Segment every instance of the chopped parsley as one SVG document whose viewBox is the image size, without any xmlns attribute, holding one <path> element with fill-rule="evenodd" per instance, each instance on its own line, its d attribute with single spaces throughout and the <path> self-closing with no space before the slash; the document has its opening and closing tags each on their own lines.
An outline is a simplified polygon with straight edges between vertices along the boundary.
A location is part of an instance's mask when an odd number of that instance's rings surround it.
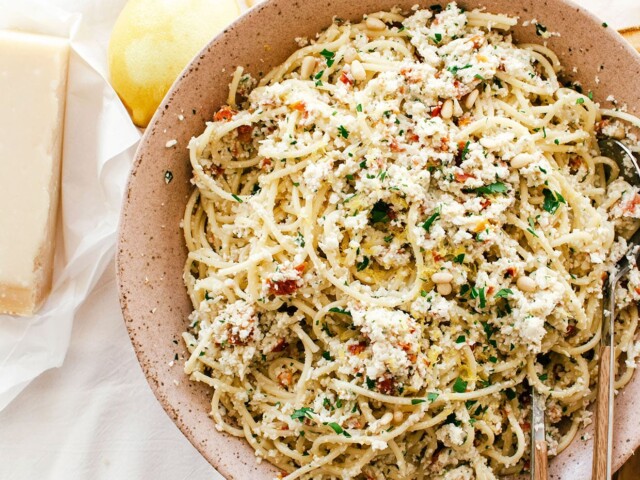
<svg viewBox="0 0 640 480">
<path fill-rule="evenodd" d="M 435 221 L 440 215 L 440 210 L 438 207 L 435 212 L 423 223 L 422 227 L 428 232 L 429 232 L 430 228 Z"/>
<path fill-rule="evenodd" d="M 331 67 L 335 61 L 335 53 L 330 51 L 326 49 L 323 49 L 320 53 L 325 59 L 328 67 Z"/>
<path fill-rule="evenodd" d="M 567 203 L 563 196 L 558 192 L 553 192 L 549 189 L 545 188 L 543 191 L 544 198 L 543 207 L 544 210 L 552 214 L 556 212 L 560 205 L 560 203 Z"/>
<path fill-rule="evenodd" d="M 466 391 L 468 382 L 463 380 L 459 377 L 457 377 L 455 381 L 453 386 L 453 390 L 458 393 L 465 393 Z"/>
<path fill-rule="evenodd" d="M 534 236 L 534 237 L 539 238 L 539 237 L 535 231 L 534 226 L 534 219 L 531 217 L 528 218 L 529 228 L 526 230 L 530 233 Z"/>
<path fill-rule="evenodd" d="M 291 416 L 292 419 L 296 420 L 303 421 L 305 417 L 311 419 L 312 417 L 311 415 L 315 413 L 312 408 L 308 407 L 303 407 L 300 409 L 295 410 L 293 414 Z"/>
<path fill-rule="evenodd" d="M 379 223 L 389 223 L 391 219 L 389 215 L 391 208 L 390 204 L 383 201 L 379 200 L 374 205 L 371 211 L 370 217 L 372 224 Z"/>
<path fill-rule="evenodd" d="M 322 356 L 325 360 L 331 361 L 334 359 L 331 356 L 330 352 L 326 351 L 323 351 Z"/>
<path fill-rule="evenodd" d="M 476 188 L 471 191 L 476 192 L 474 193 L 481 195 L 493 194 L 502 193 L 506 193 L 508 190 L 507 186 L 501 182 L 495 182 L 495 183 Z"/>
<path fill-rule="evenodd" d="M 488 340 L 490 339 L 494 332 L 494 328 L 487 322 L 481 322 L 483 329 Z"/>
<path fill-rule="evenodd" d="M 461 264 L 463 264 L 465 257 L 465 252 L 454 257 L 454 263 Z"/>
<path fill-rule="evenodd" d="M 438 33 L 435 33 L 433 38 L 432 38 L 436 44 L 440 43 L 442 39 L 442 34 Z"/>
<path fill-rule="evenodd" d="M 235 194 L 232 194 L 232 196 L 237 202 L 242 203 L 243 203 L 243 201 L 240 197 Z"/>
<path fill-rule="evenodd" d="M 429 392 L 427 395 L 427 399 L 429 402 L 433 402 L 439 397 L 439 393 L 435 392 Z"/>
<path fill-rule="evenodd" d="M 472 66 L 471 64 L 467 64 L 461 67 L 453 65 L 455 66 L 452 66 L 448 67 L 447 70 L 454 75 L 457 75 L 458 72 L 465 69 L 471 68 Z"/>
<path fill-rule="evenodd" d="M 412 405 L 416 405 L 419 404 L 427 402 L 425 401 L 427 400 L 423 399 L 415 398 L 417 399 L 412 399 L 411 402 Z"/>
<path fill-rule="evenodd" d="M 339 126 L 338 129 L 339 133 L 342 137 L 346 139 L 349 137 L 349 133 L 347 129 L 343 126 Z"/>
<path fill-rule="evenodd" d="M 461 156 L 461 161 L 463 161 L 465 160 L 468 153 L 470 142 L 471 141 L 467 141 L 463 149 Z"/>
<path fill-rule="evenodd" d="M 479 305 L 482 309 L 486 307 L 485 288 L 483 287 L 479 289 L 478 288 L 479 298 Z"/>
<path fill-rule="evenodd" d="M 351 317 L 352 315 L 350 311 L 337 307 L 333 307 L 329 309 L 329 312 L 342 314 Z"/>
<path fill-rule="evenodd" d="M 576 98 L 576 103 L 577 105 L 584 104 L 584 98 L 580 97 L 577 100 Z"/>
<path fill-rule="evenodd" d="M 457 345 L 458 344 L 467 342 L 466 341 L 466 337 L 464 335 L 460 335 L 456 340 Z"/>
<path fill-rule="evenodd" d="M 357 112 L 362 112 L 363 110 L 362 106 L 361 104 L 357 104 L 356 109 Z"/>
<path fill-rule="evenodd" d="M 548 374 L 546 373 L 543 374 L 538 376 L 539 380 L 542 381 L 546 381 L 548 378 Z"/>
<path fill-rule="evenodd" d="M 370 262 L 370 261 L 369 257 L 365 256 L 363 259 L 363 261 L 357 264 L 357 271 L 359 272 L 364 270 L 369 266 Z"/>
<path fill-rule="evenodd" d="M 351 435 L 338 424 L 334 422 L 328 422 L 330 423 L 325 423 L 325 425 L 329 426 L 335 433 L 340 435 L 341 434 L 350 439 Z"/>
<path fill-rule="evenodd" d="M 494 298 L 507 298 L 508 296 L 513 294 L 513 291 L 509 289 L 503 289 L 505 288 L 501 289 L 495 294 Z"/>
</svg>

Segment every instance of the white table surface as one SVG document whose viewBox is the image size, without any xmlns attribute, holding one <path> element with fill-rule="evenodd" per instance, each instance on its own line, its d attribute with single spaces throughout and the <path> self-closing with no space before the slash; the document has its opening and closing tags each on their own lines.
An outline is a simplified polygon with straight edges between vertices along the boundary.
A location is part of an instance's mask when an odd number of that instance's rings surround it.
<svg viewBox="0 0 640 480">
<path fill-rule="evenodd" d="M 0 415 L 0 480 L 95 479 L 214 480 L 224 478 L 200 456 L 160 407 L 147 384 L 130 343 L 119 308 L 113 262 L 109 267 L 76 315 L 70 347 L 62 368 L 46 371 L 23 391 Z M 640 24 L 640 0 L 583 0 L 576 2 L 591 10 L 615 28 Z"/>
</svg>

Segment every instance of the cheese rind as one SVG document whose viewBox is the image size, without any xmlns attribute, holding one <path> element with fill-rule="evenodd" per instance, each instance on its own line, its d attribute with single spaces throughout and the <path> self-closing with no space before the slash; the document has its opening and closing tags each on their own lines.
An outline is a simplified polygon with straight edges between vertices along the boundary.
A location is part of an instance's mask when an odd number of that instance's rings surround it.
<svg viewBox="0 0 640 480">
<path fill-rule="evenodd" d="M 56 220 L 58 207 L 69 46 L 66 40 L 52 37 L 5 31 L 0 34 L 0 170 L 0 313 L 31 315 L 38 310 L 51 289 Z"/>
</svg>

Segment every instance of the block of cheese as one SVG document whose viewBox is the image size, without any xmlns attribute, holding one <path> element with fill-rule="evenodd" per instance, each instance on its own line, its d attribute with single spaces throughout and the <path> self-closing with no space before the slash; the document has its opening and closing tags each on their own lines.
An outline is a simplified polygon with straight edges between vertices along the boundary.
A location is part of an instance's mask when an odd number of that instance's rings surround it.
<svg viewBox="0 0 640 480">
<path fill-rule="evenodd" d="M 51 290 L 57 212 L 59 196 L 64 117 L 69 50 L 68 41 L 58 38 L 14 32 L 0 31 L 0 312 L 25 316 L 35 314 Z"/>
</svg>

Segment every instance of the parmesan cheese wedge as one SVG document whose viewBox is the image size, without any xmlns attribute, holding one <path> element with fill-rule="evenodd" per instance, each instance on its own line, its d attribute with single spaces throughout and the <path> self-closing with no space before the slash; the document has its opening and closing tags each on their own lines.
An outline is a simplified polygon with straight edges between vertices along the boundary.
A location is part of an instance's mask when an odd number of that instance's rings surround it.
<svg viewBox="0 0 640 480">
<path fill-rule="evenodd" d="M 58 38 L 6 31 L 0 33 L 0 153 L 0 313 L 23 315 L 33 315 L 43 303 L 51 289 L 56 219 L 58 206 L 64 116 L 69 49 L 68 42 Z"/>
</svg>

